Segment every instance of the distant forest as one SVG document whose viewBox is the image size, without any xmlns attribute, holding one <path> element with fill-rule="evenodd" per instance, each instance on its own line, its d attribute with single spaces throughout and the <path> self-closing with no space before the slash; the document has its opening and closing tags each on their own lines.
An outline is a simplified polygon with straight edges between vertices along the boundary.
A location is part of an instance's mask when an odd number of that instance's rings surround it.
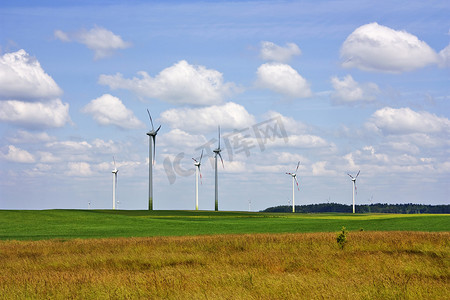
<svg viewBox="0 0 450 300">
<path fill-rule="evenodd" d="M 361 205 L 355 205 L 355 213 L 387 213 L 410 214 L 450 214 L 450 205 L 435 205 L 411 204 L 385 204 L 377 203 L 379 204 Z M 348 205 L 335 203 L 321 203 L 323 204 L 295 205 L 295 212 L 302 213 L 322 213 L 327 212 L 350 213 L 352 212 L 352 205 Z M 262 212 L 292 212 L 292 206 L 286 205 L 280 206 L 267 208 Z"/>
</svg>

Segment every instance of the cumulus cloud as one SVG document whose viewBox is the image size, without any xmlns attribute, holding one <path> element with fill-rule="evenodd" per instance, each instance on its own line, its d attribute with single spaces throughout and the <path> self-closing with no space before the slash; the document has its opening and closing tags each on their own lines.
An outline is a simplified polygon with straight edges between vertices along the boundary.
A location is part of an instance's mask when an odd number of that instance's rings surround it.
<svg viewBox="0 0 450 300">
<path fill-rule="evenodd" d="M 282 125 L 289 134 L 301 134 L 306 133 L 308 129 L 307 125 L 301 122 L 294 119 L 295 118 L 285 116 L 278 112 L 274 111 L 269 111 L 263 115 L 264 120 L 273 119 L 277 119 Z"/>
<path fill-rule="evenodd" d="M 35 158 L 27 151 L 16 147 L 12 145 L 8 145 L 8 150 L 6 154 L 0 152 L 0 154 L 5 160 L 13 162 L 24 163 L 33 163 L 35 162 Z"/>
<path fill-rule="evenodd" d="M 287 43 L 285 47 L 282 47 L 275 44 L 273 42 L 263 41 L 261 44 L 261 48 L 260 57 L 264 60 L 276 62 L 280 62 L 284 63 L 289 61 L 293 56 L 302 54 L 300 48 L 294 43 Z"/>
<path fill-rule="evenodd" d="M 450 67 L 450 43 L 448 46 L 439 52 L 439 57 L 440 59 L 439 66 L 444 67 Z"/>
<path fill-rule="evenodd" d="M 182 147 L 190 149 L 194 149 L 207 142 L 206 138 L 202 135 L 193 135 L 186 132 L 180 129 L 176 128 L 161 136 L 160 140 L 161 146 L 169 146 L 175 147 L 179 149 Z"/>
<path fill-rule="evenodd" d="M 12 143 L 16 143 L 14 144 L 23 143 L 37 143 L 54 141 L 56 138 L 49 135 L 45 132 L 31 132 L 23 130 L 19 130 L 14 134 L 16 135 L 6 138 Z"/>
<path fill-rule="evenodd" d="M 414 111 L 409 108 L 401 108 L 397 109 L 389 107 L 385 107 L 373 113 L 369 121 L 366 125 L 368 127 L 380 131 L 385 134 L 400 134 L 423 133 L 450 133 L 450 120 L 444 117 L 439 117 L 426 111 L 418 112 Z"/>
<path fill-rule="evenodd" d="M 337 174 L 338 173 L 334 170 L 330 170 L 326 168 L 328 163 L 327 161 L 320 161 L 313 164 L 312 165 L 312 174 L 315 176 L 336 176 Z"/>
<path fill-rule="evenodd" d="M 69 176 L 84 177 L 90 176 L 94 174 L 89 163 L 83 162 L 69 162 L 68 164 L 68 168 L 65 174 Z"/>
<path fill-rule="evenodd" d="M 263 88 L 267 88 L 291 98 L 301 98 L 310 97 L 312 94 L 309 83 L 294 69 L 290 66 L 286 64 L 276 63 L 267 63 L 260 66 L 257 71 L 257 85 Z"/>
<path fill-rule="evenodd" d="M 332 85 L 335 90 L 331 95 L 332 99 L 337 103 L 345 104 L 350 104 L 362 102 L 369 102 L 375 100 L 376 96 L 379 92 L 378 86 L 374 83 L 370 83 L 360 84 L 354 80 L 351 75 L 346 75 L 342 80 L 335 76 L 331 78 Z"/>
<path fill-rule="evenodd" d="M 239 90 L 234 83 L 226 83 L 224 82 L 222 73 L 212 69 L 208 69 L 203 66 L 190 65 L 187 61 L 183 60 L 163 70 L 153 78 L 145 72 L 139 72 L 140 78 L 134 77 L 130 79 L 123 78 L 122 74 L 110 75 L 101 75 L 99 78 L 99 84 L 107 85 L 112 89 L 127 89 L 134 92 L 141 97 L 156 98 L 166 101 L 173 104 L 181 104 L 204 105 L 219 104 L 226 98 Z"/>
<path fill-rule="evenodd" d="M 60 30 L 55 30 L 54 32 L 54 36 L 55 38 L 60 40 L 64 42 L 70 42 L 70 39 L 68 34 Z"/>
<path fill-rule="evenodd" d="M 15 100 L 0 101 L 0 121 L 16 124 L 34 129 L 41 128 L 62 127 L 67 123 L 71 121 L 69 115 L 69 104 L 63 104 L 60 99 L 57 99 L 44 102 L 35 102 L 33 103 Z"/>
<path fill-rule="evenodd" d="M 370 23 L 357 28 L 354 32 L 350 34 L 344 42 L 341 48 L 341 58 L 343 61 L 342 66 L 346 68 L 357 68 L 367 71 L 375 71 L 396 73 L 414 70 L 432 64 L 438 63 L 439 59 L 437 53 L 424 42 L 420 40 L 415 36 L 405 31 L 399 31 L 374 23 Z"/>
<path fill-rule="evenodd" d="M 132 45 L 128 42 L 125 42 L 121 37 L 106 29 L 101 27 L 96 26 L 89 30 L 81 30 L 77 32 L 73 33 L 67 33 L 60 30 L 55 30 L 54 34 L 55 38 L 65 42 L 75 41 L 79 43 L 83 44 L 90 49 L 94 51 L 95 59 L 99 59 L 107 57 L 113 54 L 115 50 L 128 48 Z"/>
<path fill-rule="evenodd" d="M 288 145 L 293 147 L 304 148 L 316 148 L 327 147 L 331 145 L 324 139 L 318 136 L 314 135 L 306 134 L 302 134 L 304 135 L 290 135 L 288 138 Z"/>
<path fill-rule="evenodd" d="M 0 99 L 7 100 L 16 99 L 14 100 L 30 101 L 54 99 L 61 95 L 62 91 L 52 78 L 43 70 L 38 60 L 30 56 L 25 50 L 22 49 L 16 52 L 6 53 L 0 57 Z"/>
<path fill-rule="evenodd" d="M 166 111 L 161 114 L 161 121 L 173 128 L 180 128 L 189 132 L 202 132 L 216 130 L 218 124 L 223 128 L 236 129 L 245 128 L 254 124 L 255 120 L 254 116 L 247 112 L 247 110 L 241 105 L 231 102 L 219 106 L 215 105 L 203 108 L 189 109 L 171 109 Z"/>
<path fill-rule="evenodd" d="M 93 100 L 82 109 L 82 112 L 89 114 L 91 114 L 96 122 L 102 125 L 114 125 L 118 127 L 126 129 L 143 128 L 144 124 L 139 120 L 135 116 L 131 110 L 127 109 L 120 99 L 109 94 L 105 94 L 100 97 Z"/>
</svg>

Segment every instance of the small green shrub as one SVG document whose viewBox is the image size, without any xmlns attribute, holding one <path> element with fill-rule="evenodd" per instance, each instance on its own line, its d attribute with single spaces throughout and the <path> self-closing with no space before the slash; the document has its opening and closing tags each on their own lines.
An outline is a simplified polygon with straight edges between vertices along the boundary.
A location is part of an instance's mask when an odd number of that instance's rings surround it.
<svg viewBox="0 0 450 300">
<path fill-rule="evenodd" d="M 336 240 L 339 247 L 343 250 L 345 245 L 347 242 L 347 234 L 348 232 L 344 226 L 343 226 L 340 233 L 338 233 Z"/>
</svg>

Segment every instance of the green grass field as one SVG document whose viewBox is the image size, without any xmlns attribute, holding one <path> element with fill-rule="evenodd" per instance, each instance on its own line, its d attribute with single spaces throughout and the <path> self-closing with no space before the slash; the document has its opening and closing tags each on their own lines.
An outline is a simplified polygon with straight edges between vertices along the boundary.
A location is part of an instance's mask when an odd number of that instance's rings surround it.
<svg viewBox="0 0 450 300">
<path fill-rule="evenodd" d="M 365 231 L 450 231 L 450 215 L 422 215 L 372 214 L 293 214 L 250 212 L 177 211 L 159 211 L 83 210 L 43 210 L 39 211 L 13 210 L 0 210 L 0 240 L 33 240 L 56 239 L 91 238 L 128 237 L 173 236 L 260 233 L 293 233 L 316 232 L 336 232 L 343 226 L 352 231 L 357 231 L 361 229 Z"/>
<path fill-rule="evenodd" d="M 446 299 L 450 284 L 450 215 L 338 214 L 295 214 L 197 211 L 44 210 L 37 211 L 0 210 L 0 299 L 268 299 Z M 343 226 L 350 230 L 345 248 L 341 250 L 336 241 L 336 234 Z"/>
</svg>

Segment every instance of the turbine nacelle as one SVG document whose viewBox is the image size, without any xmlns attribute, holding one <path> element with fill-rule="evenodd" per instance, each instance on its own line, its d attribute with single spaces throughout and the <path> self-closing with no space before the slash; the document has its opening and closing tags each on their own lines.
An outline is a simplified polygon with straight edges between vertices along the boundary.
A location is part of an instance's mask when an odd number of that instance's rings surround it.
<svg viewBox="0 0 450 300">
<path fill-rule="evenodd" d="M 157 129 L 157 130 L 152 129 L 151 131 L 147 132 L 148 137 L 149 136 L 153 136 L 152 137 L 157 135 L 157 134 L 161 127 L 161 124 Z"/>
<path fill-rule="evenodd" d="M 161 124 L 155 131 L 151 115 L 148 109 L 147 110 L 148 114 L 151 124 L 152 128 L 153 129 L 148 132 L 147 133 L 148 136 L 152 138 L 153 144 L 153 155 L 152 162 L 154 165 L 156 157 L 156 136 L 161 128 Z"/>
<path fill-rule="evenodd" d="M 194 160 L 194 164 L 200 171 L 201 162 L 203 155 L 203 151 L 202 149 L 201 155 L 198 161 L 196 160 L 198 159 L 192 158 L 193 162 Z M 201 174 L 200 175 L 201 177 Z"/>
<path fill-rule="evenodd" d="M 351 174 L 347 173 L 347 174 L 351 179 L 353 182 L 356 182 L 356 180 L 360 173 L 360 170 L 359 170 L 354 178 Z"/>
<path fill-rule="evenodd" d="M 296 177 L 297 177 L 296 171 L 297 173 L 300 163 L 300 161 L 299 161 L 296 168 L 295 172 L 286 172 L 286 174 L 292 176 L 293 180 L 295 181 L 297 185 L 297 189 L 299 190 L 299 185 Z"/>
<path fill-rule="evenodd" d="M 119 170 L 118 170 L 116 166 L 115 157 L 113 156 L 114 169 L 112 171 L 113 174 L 117 174 Z"/>
</svg>

